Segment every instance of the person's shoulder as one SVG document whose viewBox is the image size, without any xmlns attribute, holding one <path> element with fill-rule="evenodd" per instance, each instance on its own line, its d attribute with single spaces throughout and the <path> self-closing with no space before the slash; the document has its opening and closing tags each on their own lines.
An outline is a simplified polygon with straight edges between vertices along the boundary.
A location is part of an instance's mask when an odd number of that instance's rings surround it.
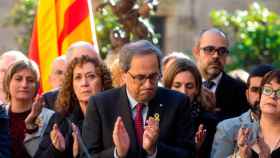
<svg viewBox="0 0 280 158">
<path fill-rule="evenodd" d="M 162 87 L 158 87 L 157 91 L 159 95 L 162 95 L 168 97 L 172 97 L 185 98 L 186 96 L 182 93 L 172 90 Z"/>
<path fill-rule="evenodd" d="M 6 108 L 4 107 L 4 103 L 3 105 L 0 105 L 0 118 L 3 118 L 1 119 L 6 118 L 8 117 Z"/>
<path fill-rule="evenodd" d="M 241 121 L 240 120 L 242 119 L 242 115 L 235 117 L 224 120 L 219 123 L 218 122 L 217 129 L 222 129 L 227 130 L 229 131 L 238 126 L 238 128 L 241 124 Z"/>
<path fill-rule="evenodd" d="M 155 97 L 157 98 L 155 99 L 159 99 L 162 101 L 160 102 L 169 103 L 173 103 L 173 104 L 177 103 L 186 102 L 188 101 L 188 97 L 185 94 L 172 90 L 161 87 L 158 87 L 157 92 Z"/>
<path fill-rule="evenodd" d="M 115 88 L 104 91 L 98 93 L 94 96 L 91 97 L 98 98 L 102 98 L 106 97 L 104 98 L 111 97 L 112 97 L 120 95 L 121 92 L 122 94 L 122 91 L 125 91 L 124 87 L 119 87 L 121 88 Z"/>
<path fill-rule="evenodd" d="M 47 107 L 46 109 L 47 111 L 49 115 L 48 114 L 49 119 L 49 123 L 52 124 L 56 123 L 60 124 L 61 122 L 65 122 L 67 119 L 68 118 L 60 113 L 56 112 L 52 112 L 52 110 L 50 111 L 48 111 Z"/>
<path fill-rule="evenodd" d="M 53 90 L 46 92 L 42 95 L 43 97 L 43 99 L 46 105 L 44 106 L 50 109 L 54 109 L 54 105 L 58 95 L 59 91 L 59 89 L 53 89 Z"/>
<path fill-rule="evenodd" d="M 233 78 L 227 74 L 225 73 L 223 73 L 222 80 L 220 80 L 226 82 L 230 85 L 233 86 L 246 87 L 246 84 L 243 82 L 239 80 Z"/>
<path fill-rule="evenodd" d="M 231 90 L 231 92 L 233 92 L 237 94 L 242 94 L 240 93 L 244 94 L 243 93 L 246 89 L 246 84 L 240 81 L 233 78 L 227 74 L 225 73 L 223 73 L 223 75 L 219 84 L 221 84 L 221 87 L 225 88 L 226 86 L 226 88 Z"/>
<path fill-rule="evenodd" d="M 125 87 L 121 87 L 119 88 L 115 88 L 108 90 L 100 92 L 95 95 L 90 97 L 89 102 L 90 103 L 95 102 L 97 104 L 105 105 L 113 103 L 116 103 L 119 99 L 123 99 L 123 98 L 127 97 L 125 90 Z"/>
<path fill-rule="evenodd" d="M 43 92 L 43 97 L 48 97 L 57 96 L 59 92 L 59 91 L 58 87 L 57 89 L 53 89 L 44 93 Z"/>
</svg>

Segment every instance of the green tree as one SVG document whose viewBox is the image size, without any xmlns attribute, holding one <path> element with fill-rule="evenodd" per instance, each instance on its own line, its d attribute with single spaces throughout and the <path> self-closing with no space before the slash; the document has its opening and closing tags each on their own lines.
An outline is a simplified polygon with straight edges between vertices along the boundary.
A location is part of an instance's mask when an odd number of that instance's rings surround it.
<svg viewBox="0 0 280 158">
<path fill-rule="evenodd" d="M 210 15 L 213 25 L 222 29 L 226 32 L 229 33 L 230 39 L 234 41 L 231 47 L 230 46 L 232 63 L 226 68 L 230 69 L 239 68 L 241 67 L 247 69 L 251 66 L 256 64 L 267 63 L 272 64 L 279 67 L 280 65 L 280 16 L 277 14 L 269 10 L 262 4 L 255 2 L 249 6 L 248 10 L 238 10 L 232 13 L 224 10 L 213 10 Z"/>
</svg>

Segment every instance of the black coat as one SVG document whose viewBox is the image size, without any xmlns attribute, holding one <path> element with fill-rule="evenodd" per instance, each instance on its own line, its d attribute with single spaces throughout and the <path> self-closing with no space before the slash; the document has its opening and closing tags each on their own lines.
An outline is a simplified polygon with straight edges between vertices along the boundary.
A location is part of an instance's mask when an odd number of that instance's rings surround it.
<svg viewBox="0 0 280 158">
<path fill-rule="evenodd" d="M 223 73 L 222 77 L 217 87 L 216 92 L 216 106 L 222 110 L 218 113 L 221 121 L 225 119 L 235 117 L 240 115 L 249 109 L 249 108 L 245 92 L 246 90 L 246 85 L 240 81 L 236 80 L 229 76 L 225 73 Z"/>
<path fill-rule="evenodd" d="M 7 158 L 11 157 L 10 149 L 10 145 L 9 130 L 9 123 L 7 113 L 4 107 L 3 108 L 1 104 L 0 107 L 0 157 L 3 158 Z"/>
<path fill-rule="evenodd" d="M 55 101 L 56 101 L 59 91 L 59 89 L 54 89 L 56 90 L 52 90 L 43 94 L 43 98 L 45 103 L 45 107 L 50 109 L 53 110 L 54 110 Z"/>
<path fill-rule="evenodd" d="M 89 104 L 84 122 L 83 131 L 83 138 L 90 153 L 93 157 L 104 158 L 113 158 L 114 146 L 112 138 L 112 134 L 116 117 L 121 116 L 123 120 L 130 139 L 130 146 L 127 157 L 130 158 L 139 158 L 146 157 L 146 154 L 142 148 L 137 144 L 133 120 L 125 87 L 123 87 L 106 91 L 90 98 Z M 162 88 L 158 88 L 155 96 L 149 103 L 148 116 L 152 116 L 157 112 L 160 116 L 160 121 L 159 125 L 160 129 L 160 133 L 157 144 L 157 157 L 162 158 L 186 158 L 193 157 L 194 149 L 194 131 L 192 126 L 192 122 L 190 114 L 190 109 L 189 100 L 185 95 L 169 90 Z"/>
</svg>

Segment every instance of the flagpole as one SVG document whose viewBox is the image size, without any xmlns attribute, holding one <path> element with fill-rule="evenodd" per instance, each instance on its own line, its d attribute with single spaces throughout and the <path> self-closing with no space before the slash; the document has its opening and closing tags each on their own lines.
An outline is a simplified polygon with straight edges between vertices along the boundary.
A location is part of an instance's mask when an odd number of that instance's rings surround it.
<svg viewBox="0 0 280 158">
<path fill-rule="evenodd" d="M 92 0 L 87 0 L 89 13 L 90 24 L 92 36 L 93 41 L 94 45 L 94 46 L 96 49 L 98 53 L 100 53 L 99 50 L 97 39 L 97 33 L 96 35 L 95 25 L 94 18 L 93 9 Z"/>
</svg>

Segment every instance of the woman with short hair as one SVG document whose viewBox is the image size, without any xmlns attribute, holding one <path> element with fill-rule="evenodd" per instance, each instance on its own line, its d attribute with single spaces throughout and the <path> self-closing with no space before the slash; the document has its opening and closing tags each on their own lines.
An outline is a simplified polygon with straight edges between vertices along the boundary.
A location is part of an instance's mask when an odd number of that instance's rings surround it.
<svg viewBox="0 0 280 158">
<path fill-rule="evenodd" d="M 265 75 L 261 82 L 262 91 L 260 91 L 260 110 L 261 112 L 259 124 L 259 130 L 257 138 L 252 140 L 252 131 L 248 128 L 241 128 L 238 133 L 237 142 L 238 150 L 234 153 L 232 157 L 256 158 L 280 158 L 280 70 L 273 70 Z"/>
</svg>

